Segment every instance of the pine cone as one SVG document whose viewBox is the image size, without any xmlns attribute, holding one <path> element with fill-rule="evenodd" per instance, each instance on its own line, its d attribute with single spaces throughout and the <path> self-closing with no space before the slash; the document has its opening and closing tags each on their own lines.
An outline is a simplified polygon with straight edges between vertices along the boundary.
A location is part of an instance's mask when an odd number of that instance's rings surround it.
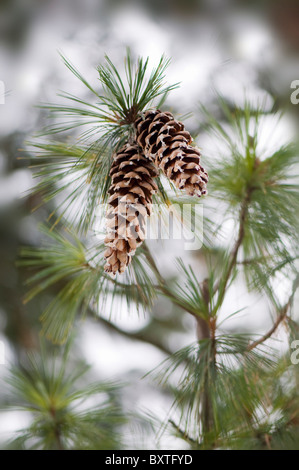
<svg viewBox="0 0 299 470">
<path fill-rule="evenodd" d="M 135 122 L 137 143 L 140 145 L 145 155 L 159 167 L 169 179 L 173 181 L 177 188 L 186 190 L 187 194 L 200 196 L 208 193 L 206 187 L 208 180 L 208 174 L 200 164 L 200 153 L 198 149 L 190 145 L 192 141 L 190 133 L 186 131 L 182 123 L 174 119 L 173 115 L 169 112 L 157 111 L 146 111 L 143 116 L 139 116 Z"/>
<path fill-rule="evenodd" d="M 136 144 L 132 145 L 126 143 L 114 156 L 110 174 L 112 181 L 109 191 L 108 208 L 106 215 L 107 235 L 103 243 L 108 247 L 103 255 L 107 261 L 105 267 L 105 271 L 113 274 L 124 272 L 126 267 L 131 261 L 132 256 L 137 248 L 145 239 L 146 219 L 151 213 L 152 196 L 157 190 L 157 186 L 153 178 L 157 177 L 158 171 L 152 162 L 141 153 L 141 149 Z"/>
</svg>

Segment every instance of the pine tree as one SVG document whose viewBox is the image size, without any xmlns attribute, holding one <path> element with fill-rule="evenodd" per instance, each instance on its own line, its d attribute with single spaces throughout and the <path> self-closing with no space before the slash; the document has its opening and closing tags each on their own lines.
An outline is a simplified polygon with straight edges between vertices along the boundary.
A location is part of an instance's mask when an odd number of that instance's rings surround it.
<svg viewBox="0 0 299 470">
<path fill-rule="evenodd" d="M 60 195 L 60 204 L 51 214 L 52 225 L 42 228 L 51 243 L 42 247 L 25 248 L 22 253 L 22 266 L 35 270 L 29 281 L 28 301 L 45 290 L 54 289 L 54 294 L 42 317 L 43 333 L 55 342 L 66 342 L 78 314 L 93 315 L 104 327 L 109 323 L 97 315 L 108 296 L 111 300 L 111 308 L 122 299 L 138 308 L 149 308 L 161 298 L 167 299 L 173 307 L 171 315 L 174 326 L 182 328 L 184 315 L 191 315 L 194 321 L 194 343 L 177 351 L 171 350 L 161 334 L 162 326 L 152 315 L 150 329 L 135 336 L 114 327 L 117 333 L 153 344 L 167 355 L 166 361 L 148 375 L 174 400 L 170 417 L 158 425 L 179 438 L 192 449 L 299 449 L 298 367 L 291 360 L 292 344 L 298 333 L 298 323 L 293 315 L 298 284 L 298 184 L 294 171 L 298 162 L 298 148 L 291 143 L 272 150 L 259 145 L 261 123 L 267 114 L 276 117 L 276 112 L 245 103 L 242 108 L 232 107 L 219 96 L 217 118 L 202 107 L 201 127 L 210 130 L 215 148 L 205 161 L 209 171 L 209 197 L 187 199 L 194 204 L 205 201 L 205 241 L 199 253 L 208 273 L 204 278 L 183 259 L 177 259 L 177 279 L 165 279 L 145 239 L 143 227 L 152 201 L 159 202 L 162 209 L 168 210 L 172 203 L 183 204 L 181 188 L 191 196 L 206 194 L 207 172 L 201 167 L 198 148 L 191 146 L 191 136 L 169 111 L 160 111 L 167 95 L 175 86 L 162 88 L 166 62 L 163 58 L 146 82 L 145 75 L 148 62 L 139 59 L 135 71 L 129 54 L 126 61 L 127 88 L 116 68 L 107 57 L 106 64 L 98 69 L 105 95 L 100 95 L 65 58 L 67 66 L 100 101 L 94 104 L 66 94 L 65 98 L 73 102 L 72 106 L 46 106 L 47 110 L 63 119 L 71 117 L 73 122 L 56 122 L 44 131 L 49 135 L 74 132 L 83 125 L 87 126 L 76 145 L 61 142 L 33 143 L 37 153 L 33 158 L 39 180 L 35 190 L 48 203 L 55 204 L 55 196 Z M 273 324 L 264 334 L 255 336 L 243 330 L 231 331 L 226 326 L 228 318 L 239 318 L 241 311 L 223 311 L 229 290 L 239 279 L 245 279 L 248 292 L 255 292 L 267 299 L 273 318 Z M 22 434 L 22 446 L 28 448 L 30 439 L 38 439 L 39 448 L 63 447 L 76 449 L 81 423 L 74 418 L 76 436 L 69 438 L 69 415 L 63 406 L 58 440 L 56 421 L 49 426 L 49 409 L 46 404 L 46 421 L 41 421 L 35 415 L 35 423 Z M 88 230 L 92 228 L 98 203 L 108 201 L 107 219 L 112 221 L 117 240 L 108 237 L 102 243 L 96 242 Z M 267 342 L 283 325 L 287 331 L 289 347 L 283 354 Z M 34 366 L 25 371 L 18 371 L 11 383 L 15 390 L 26 390 L 28 379 L 41 369 Z M 102 442 L 107 449 L 114 445 L 122 418 L 122 411 L 116 416 L 116 428 L 110 427 L 108 440 Z M 281 301 L 273 286 L 277 277 L 288 285 L 287 297 Z M 233 221 L 233 233 L 224 245 L 219 234 L 228 219 Z M 86 447 L 97 448 L 91 436 L 99 431 L 92 426 L 86 431 Z M 120 239 L 120 216 L 123 212 L 124 242 Z M 126 268 L 124 274 L 111 277 L 104 271 L 120 272 Z M 26 396 L 27 408 L 32 409 L 32 395 Z M 131 206 L 132 212 L 123 211 L 122 204 Z M 89 414 L 84 423 L 95 424 Z M 130 237 L 133 226 L 138 238 Z M 158 96 L 162 100 L 151 105 Z M 41 356 L 41 364 L 48 362 Z"/>
</svg>

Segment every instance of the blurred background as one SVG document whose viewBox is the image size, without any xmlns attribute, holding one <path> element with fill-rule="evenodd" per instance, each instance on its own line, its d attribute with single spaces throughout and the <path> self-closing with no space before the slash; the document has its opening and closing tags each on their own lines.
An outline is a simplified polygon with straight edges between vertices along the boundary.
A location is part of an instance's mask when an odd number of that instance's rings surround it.
<svg viewBox="0 0 299 470">
<path fill-rule="evenodd" d="M 6 94 L 0 98 L 0 166 L 0 338 L 5 348 L 4 364 L 0 364 L 0 381 L 5 375 L 9 364 L 18 362 L 27 350 L 33 349 L 38 345 L 39 318 L 49 299 L 47 293 L 24 305 L 26 273 L 16 263 L 21 246 L 41 244 L 41 236 L 37 229 L 38 223 L 47 219 L 48 207 L 32 213 L 37 201 L 28 193 L 34 183 L 28 163 L 21 150 L 40 127 L 45 115 L 36 105 L 42 102 L 58 102 L 57 91 L 62 90 L 83 97 L 86 92 L 79 81 L 67 70 L 60 59 L 58 51 L 62 52 L 96 88 L 98 82 L 96 70 L 106 52 L 117 66 L 122 66 L 126 48 L 130 46 L 133 56 L 149 56 L 151 65 L 155 64 L 163 53 L 172 60 L 166 77 L 169 83 L 181 82 L 181 86 L 168 97 L 169 109 L 179 116 L 191 113 L 185 125 L 196 137 L 196 141 L 203 151 L 204 161 L 208 167 L 209 141 L 201 130 L 199 104 L 203 103 L 213 114 L 217 90 L 233 105 L 242 105 L 245 95 L 252 102 L 284 110 L 285 114 L 274 134 L 271 130 L 271 116 L 265 144 L 293 139 L 298 129 L 299 107 L 290 102 L 291 83 L 299 77 L 299 3 L 294 0 L 261 0 L 257 1 L 235 0 L 87 0 L 83 2 L 78 0 L 2 0 L 0 4 L 0 79 Z M 98 380 L 122 379 L 128 384 L 123 391 L 123 404 L 146 410 L 150 399 L 151 411 L 163 419 L 171 402 L 168 395 L 141 377 L 161 362 L 168 351 L 174 351 L 196 339 L 193 320 L 177 311 L 163 298 L 156 302 L 153 311 L 140 316 L 133 311 L 119 310 L 109 319 L 105 312 L 100 312 L 104 320 L 88 319 L 81 323 L 76 341 L 78 357 L 84 357 L 92 366 L 92 372 Z M 266 305 L 257 297 L 244 298 L 245 289 L 239 286 L 230 292 L 228 303 L 236 310 L 245 303 L 259 305 L 254 316 L 242 316 L 242 331 L 262 332 L 272 323 Z M 164 274 L 169 277 L 175 274 L 174 257 L 183 252 L 183 244 L 169 242 L 165 251 L 165 242 L 155 242 L 155 254 Z M 17 429 L 27 424 L 22 415 L 6 411 L 0 414 L 0 440 L 7 438 Z M 189 252 L 185 255 L 200 270 L 205 270 L 198 252 Z M 178 445 L 175 438 L 163 436 L 161 447 L 174 448 Z M 148 433 L 145 446 L 155 448 L 155 438 Z M 235 323 L 231 328 L 238 330 L 239 326 Z"/>
</svg>

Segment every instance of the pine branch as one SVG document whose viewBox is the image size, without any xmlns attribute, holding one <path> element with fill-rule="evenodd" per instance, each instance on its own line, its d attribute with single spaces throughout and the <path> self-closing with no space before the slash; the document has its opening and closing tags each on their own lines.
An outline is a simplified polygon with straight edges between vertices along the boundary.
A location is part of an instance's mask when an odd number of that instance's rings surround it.
<svg viewBox="0 0 299 470">
<path fill-rule="evenodd" d="M 27 362 L 22 367 L 12 369 L 7 381 L 10 386 L 8 401 L 11 408 L 31 413 L 32 421 L 28 428 L 18 431 L 18 437 L 10 444 L 13 449 L 21 441 L 25 449 L 53 450 L 94 449 L 116 449 L 122 445 L 119 429 L 127 420 L 118 403 L 117 396 L 118 385 L 114 383 L 105 383 L 95 382 L 86 384 L 86 375 L 89 368 L 86 364 L 76 362 L 76 367 L 69 367 L 70 357 L 70 341 L 62 353 L 61 350 L 51 350 L 51 355 L 45 348 L 45 344 L 42 344 L 42 349 L 40 354 L 36 352 L 27 358 Z M 93 406 L 89 406 L 92 399 Z"/>
<path fill-rule="evenodd" d="M 203 318 L 199 316 L 196 318 L 197 324 L 197 338 L 199 341 L 203 339 L 207 339 L 212 337 L 213 341 L 215 338 L 215 328 L 213 328 L 214 324 L 215 323 L 211 322 L 209 307 L 211 299 L 209 288 L 209 283 L 207 278 L 202 283 L 202 294 L 203 300 L 206 306 L 207 318 Z"/>
<path fill-rule="evenodd" d="M 299 187 L 296 180 L 297 176 L 295 165 L 298 161 L 298 150 L 295 144 L 280 145 L 269 155 L 268 148 L 259 146 L 259 137 L 263 129 L 263 121 L 265 113 L 263 107 L 254 108 L 246 101 L 243 108 L 232 109 L 224 100 L 220 98 L 220 110 L 226 122 L 224 126 L 207 111 L 204 112 L 210 125 L 209 129 L 215 142 L 224 150 L 220 153 L 216 151 L 210 168 L 210 194 L 222 203 L 224 217 L 231 217 L 235 219 L 237 206 L 242 205 L 247 196 L 246 191 L 250 191 L 250 209 L 246 215 L 246 234 L 238 233 L 241 237 L 244 259 L 260 259 L 262 254 L 264 260 L 260 266 L 244 263 L 244 270 L 248 284 L 257 289 L 261 286 L 261 282 L 266 280 L 268 276 L 263 276 L 265 269 L 270 267 L 272 260 L 282 262 L 287 257 L 297 257 L 298 214 Z M 240 250 L 238 237 L 229 268 L 225 275 L 230 280 L 236 262 L 235 257 Z M 277 121 L 282 117 L 278 112 L 272 115 Z M 228 284 L 228 280 L 222 284 Z"/>
<path fill-rule="evenodd" d="M 102 317 L 96 314 L 93 310 L 89 309 L 88 314 L 100 324 L 105 326 L 109 330 L 118 334 L 123 337 L 135 341 L 139 341 L 151 345 L 155 347 L 168 356 L 172 354 L 172 351 L 165 346 L 165 344 L 154 338 L 150 338 L 144 333 L 142 331 L 138 332 L 129 332 L 124 330 Z"/>
<path fill-rule="evenodd" d="M 233 270 L 236 264 L 238 253 L 243 241 L 245 234 L 245 225 L 249 207 L 251 197 L 252 189 L 250 186 L 247 190 L 246 195 L 242 204 L 239 219 L 239 230 L 237 239 L 231 255 L 231 261 L 227 270 L 222 287 L 224 289 L 226 289 L 227 284 Z"/>
<path fill-rule="evenodd" d="M 260 383 L 274 363 L 273 358 L 273 351 L 268 354 L 252 351 L 246 352 L 248 341 L 248 335 L 217 335 L 217 363 L 213 364 L 215 360 L 210 338 L 198 342 L 177 352 L 161 364 L 161 373 L 156 376 L 161 384 L 168 384 L 170 376 L 175 373 L 180 375 L 179 382 L 174 391 L 176 399 L 173 406 L 176 411 L 181 411 L 180 426 L 185 434 L 195 439 L 203 449 L 228 448 L 232 445 L 236 436 L 247 435 L 248 440 L 254 431 L 252 423 L 248 419 L 248 412 L 252 415 L 255 424 L 259 422 L 256 412 L 257 406 L 265 412 L 268 405 L 264 399 L 264 389 Z M 204 416 L 206 409 L 205 397 L 209 399 L 208 413 Z M 200 425 L 198 424 L 199 412 L 200 411 Z M 256 385 L 258 379 L 260 387 Z"/>
<path fill-rule="evenodd" d="M 180 437 L 189 444 L 193 447 L 199 448 L 199 443 L 189 435 L 188 434 L 185 430 L 181 429 L 179 425 L 176 424 L 174 420 L 170 419 L 168 420 L 169 424 L 171 424 L 174 428 Z"/>
<path fill-rule="evenodd" d="M 198 316 L 197 321 L 197 336 L 199 341 L 207 339 L 211 341 L 211 355 L 210 359 L 206 365 L 206 370 L 205 370 L 203 387 L 201 408 L 199 416 L 203 431 L 203 445 L 205 441 L 205 437 L 207 437 L 212 429 L 214 420 L 212 410 L 212 406 L 210 392 L 210 374 L 216 374 L 216 317 L 212 317 L 209 308 L 211 299 L 210 296 L 208 279 L 205 279 L 202 284 L 202 290 L 203 298 L 208 314 L 208 321 Z M 201 360 L 201 356 L 199 354 L 199 361 Z"/>
<path fill-rule="evenodd" d="M 250 186 L 247 189 L 245 197 L 242 203 L 240 212 L 239 217 L 239 227 L 238 236 L 234 246 L 232 250 L 231 257 L 229 264 L 224 276 L 215 288 L 215 292 L 219 290 L 220 291 L 217 303 L 216 311 L 222 303 L 224 299 L 226 293 L 226 289 L 232 273 L 237 263 L 238 254 L 245 236 L 245 225 L 251 199 L 251 195 L 253 190 Z"/>
<path fill-rule="evenodd" d="M 247 350 L 250 351 L 252 350 L 263 343 L 273 335 L 279 326 L 287 317 L 288 312 L 292 305 L 296 291 L 299 285 L 299 275 L 298 275 L 295 280 L 293 284 L 293 287 L 291 295 L 285 305 L 281 308 L 278 316 L 276 320 L 270 330 L 266 333 L 259 339 L 253 342 L 249 345 L 248 346 Z"/>
<path fill-rule="evenodd" d="M 88 249 L 74 233 L 69 237 L 69 232 L 52 231 L 45 227 L 41 227 L 45 235 L 49 237 L 47 246 L 38 248 L 27 248 L 22 250 L 22 259 L 19 264 L 30 269 L 34 269 L 34 274 L 27 280 L 27 284 L 32 286 L 24 301 L 28 301 L 46 289 L 53 289 L 55 294 L 43 313 L 41 318 L 43 325 L 43 333 L 56 342 L 63 342 L 68 335 L 74 323 L 77 314 L 84 315 L 92 305 L 96 305 L 98 310 L 106 309 L 106 303 L 108 296 L 112 299 L 110 310 L 112 310 L 115 298 L 126 303 L 129 308 L 133 304 L 139 309 L 151 305 L 157 292 L 155 277 L 153 271 L 149 270 L 142 251 L 137 252 L 122 283 L 105 274 L 101 257 L 103 250 L 103 242 Z"/>
<path fill-rule="evenodd" d="M 149 59 L 138 58 L 135 68 L 131 58 L 129 50 L 125 60 L 126 84 L 117 69 L 108 56 L 105 56 L 105 63 L 98 67 L 99 78 L 105 94 L 99 94 L 73 65 L 62 54 L 61 56 L 64 63 L 73 74 L 97 99 L 97 103 L 90 103 L 68 93 L 59 93 L 61 97 L 73 103 L 71 106 L 46 104 L 40 107 L 48 110 L 53 117 L 62 116 L 70 119 L 60 125 L 53 125 L 46 128 L 40 135 L 53 134 L 68 131 L 85 126 L 94 126 L 87 133 L 98 134 L 102 132 L 108 136 L 115 132 L 118 138 L 122 134 L 129 138 L 132 132 L 132 126 L 138 113 L 151 104 L 158 97 L 164 97 L 172 90 L 176 89 L 179 84 L 164 86 L 165 71 L 169 64 L 169 60 L 162 56 L 158 64 L 152 71 L 148 79 L 146 75 Z"/>
<path fill-rule="evenodd" d="M 54 433 L 56 441 L 57 446 L 57 450 L 64 450 L 64 447 L 62 442 L 62 438 L 60 430 L 59 425 L 56 420 L 56 410 L 54 406 L 51 406 L 49 410 L 49 412 L 52 417 L 55 424 L 54 427 Z"/>
</svg>

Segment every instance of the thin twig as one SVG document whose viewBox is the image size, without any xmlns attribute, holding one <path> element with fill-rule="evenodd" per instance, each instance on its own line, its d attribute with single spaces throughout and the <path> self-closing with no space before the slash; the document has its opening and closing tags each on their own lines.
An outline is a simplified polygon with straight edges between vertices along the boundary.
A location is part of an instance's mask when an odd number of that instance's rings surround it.
<svg viewBox="0 0 299 470">
<path fill-rule="evenodd" d="M 197 441 L 188 435 L 187 432 L 182 429 L 171 419 L 170 418 L 168 422 L 176 429 L 176 430 L 182 439 L 183 439 L 192 445 L 194 445 L 199 446 L 199 445 L 198 441 Z"/>
<path fill-rule="evenodd" d="M 89 307 L 88 312 L 91 317 L 99 323 L 103 325 L 111 331 L 131 340 L 140 341 L 151 345 L 157 348 L 162 352 L 170 356 L 173 352 L 170 350 L 163 344 L 154 338 L 148 338 L 145 333 L 139 332 L 129 332 L 122 329 L 117 326 L 104 318 L 98 315 Z"/>
<path fill-rule="evenodd" d="M 287 314 L 288 309 L 289 308 L 285 306 L 283 310 L 285 310 L 278 317 L 270 330 L 258 340 L 255 341 L 250 344 L 247 348 L 248 351 L 250 351 L 257 347 L 257 346 L 261 344 L 271 337 L 285 318 Z"/>
<path fill-rule="evenodd" d="M 226 288 L 232 272 L 237 262 L 237 258 L 239 250 L 242 244 L 245 234 L 245 224 L 248 212 L 250 200 L 251 200 L 252 188 L 248 187 L 245 197 L 242 203 L 239 218 L 239 227 L 238 236 L 232 251 L 231 255 L 231 259 L 223 281 L 221 282 L 222 292 L 220 296 L 220 304 L 225 296 Z M 219 288 L 219 283 L 215 290 L 217 291 Z"/>
<path fill-rule="evenodd" d="M 280 310 L 280 312 L 276 320 L 270 330 L 266 333 L 259 339 L 255 341 L 248 345 L 247 350 L 247 351 L 251 351 L 252 350 L 264 342 L 272 336 L 279 326 L 287 316 L 288 312 L 292 305 L 295 293 L 298 287 L 299 283 L 299 274 L 298 274 L 293 284 L 292 292 L 291 295 L 286 303 Z"/>
</svg>

